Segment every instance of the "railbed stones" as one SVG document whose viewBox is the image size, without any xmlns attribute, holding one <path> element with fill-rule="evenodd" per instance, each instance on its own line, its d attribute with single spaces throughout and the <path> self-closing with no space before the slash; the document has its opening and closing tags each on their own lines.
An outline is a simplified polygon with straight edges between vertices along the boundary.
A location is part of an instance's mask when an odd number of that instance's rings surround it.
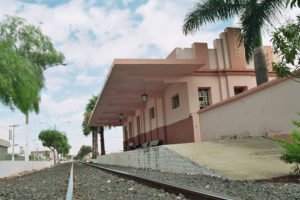
<svg viewBox="0 0 300 200">
<path fill-rule="evenodd" d="M 31 173 L 21 176 L 0 179 L 0 200 L 42 200 L 40 199 L 47 200 L 61 200 L 65 199 L 66 192 L 68 180 L 71 164 L 62 164 L 54 167 Z"/>
<path fill-rule="evenodd" d="M 170 200 L 178 199 L 182 200 L 187 199 L 180 195 L 176 196 L 177 195 L 167 193 L 161 190 L 154 189 L 140 184 L 134 181 L 122 178 L 119 177 L 89 166 L 81 164 L 74 164 L 75 183 L 76 187 L 75 198 L 76 200 L 107 199 L 113 199 L 136 200 L 141 199 Z"/>
<path fill-rule="evenodd" d="M 296 199 L 300 200 L 300 184 L 294 183 L 288 183 L 290 184 L 282 183 L 268 183 L 264 182 L 244 181 L 237 181 L 205 175 L 192 175 L 163 172 L 142 169 L 114 166 L 102 165 L 106 167 L 123 171 L 145 177 L 162 181 L 169 183 L 196 189 L 197 190 L 204 190 L 212 192 L 227 195 L 239 199 L 251 200 L 255 199 L 264 200 L 284 200 L 282 199 L 296 200 Z"/>
</svg>

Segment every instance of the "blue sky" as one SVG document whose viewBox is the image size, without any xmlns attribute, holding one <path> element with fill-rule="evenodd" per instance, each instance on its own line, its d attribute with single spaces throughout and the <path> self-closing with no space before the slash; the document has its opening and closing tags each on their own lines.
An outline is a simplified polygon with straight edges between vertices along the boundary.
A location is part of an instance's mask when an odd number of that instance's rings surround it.
<svg viewBox="0 0 300 200">
<path fill-rule="evenodd" d="M 66 132 L 72 146 L 71 153 L 76 154 L 82 144 L 91 145 L 91 137 L 82 136 L 81 127 L 82 115 L 89 98 L 99 93 L 102 87 L 108 71 L 114 58 L 164 58 L 176 47 L 189 47 L 194 42 L 207 42 L 211 48 L 212 42 L 226 26 L 234 26 L 236 19 L 226 23 L 219 23 L 207 26 L 193 35 L 183 36 L 181 27 L 184 16 L 193 4 L 194 0 L 89 0 L 0 0 L 0 21 L 6 15 L 17 15 L 26 19 L 29 23 L 39 26 L 45 34 L 51 38 L 56 48 L 65 54 L 68 65 L 54 67 L 45 71 L 46 81 L 46 87 L 41 96 L 40 112 L 37 116 L 33 112 L 30 116 L 30 149 L 38 146 L 39 150 L 43 149 L 40 143 L 35 141 L 40 130 L 52 127 L 56 124 L 57 128 Z M 16 129 L 16 143 L 24 147 L 24 116 L 18 111 L 12 111 L 8 108 L 0 105 L 0 138 L 8 140 L 8 125 L 13 124 L 20 124 Z M 106 146 L 107 152 L 116 152 L 122 150 L 122 135 L 120 127 L 105 131 Z M 64 123 L 68 121 L 72 123 Z"/>
</svg>

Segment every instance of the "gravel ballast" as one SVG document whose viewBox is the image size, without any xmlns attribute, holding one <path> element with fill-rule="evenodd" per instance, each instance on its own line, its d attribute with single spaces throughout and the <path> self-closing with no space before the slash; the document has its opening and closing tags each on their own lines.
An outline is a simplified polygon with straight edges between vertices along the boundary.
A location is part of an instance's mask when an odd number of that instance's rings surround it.
<svg viewBox="0 0 300 200">
<path fill-rule="evenodd" d="M 20 176 L 6 178 L 0 179 L 0 200 L 49 200 L 61 200 L 65 199 L 66 192 L 68 180 L 70 172 L 71 164 L 69 163 L 67 164 L 61 164 L 51 168 L 49 168 Z"/>
<path fill-rule="evenodd" d="M 174 184 L 200 190 L 204 190 L 209 191 L 215 193 L 224 194 L 234 198 L 240 199 L 251 200 L 255 199 L 262 200 L 286 200 L 284 199 L 293 200 L 300 199 L 300 184 L 294 183 L 270 183 L 266 182 L 244 181 L 237 181 L 221 178 L 204 175 L 197 175 L 179 174 L 155 171 L 142 169 L 114 166 L 101 165 L 101 166 L 119 170 L 134 174 L 141 176 L 166 182 L 172 184 Z"/>
<path fill-rule="evenodd" d="M 134 200 L 145 200 L 149 199 L 162 200 L 180 200 L 187 199 L 180 195 L 176 196 L 175 194 L 171 194 L 163 191 L 146 186 L 140 184 L 134 181 L 125 179 L 100 170 L 77 162 L 74 166 L 74 178 L 75 192 L 74 196 L 76 200 L 106 199 L 111 200 L 115 199 Z"/>
<path fill-rule="evenodd" d="M 103 166 L 149 178 L 158 180 L 177 185 L 191 188 L 197 190 L 205 190 L 214 193 L 222 194 L 233 197 L 233 199 L 244 199 L 281 200 L 290 199 L 288 200 L 300 199 L 300 183 L 280 183 L 266 182 L 244 181 L 236 181 L 204 175 L 197 175 L 179 174 L 140 169 L 115 166 Z M 126 179 L 120 177 L 80 163 L 74 163 L 74 200 L 111 199 L 146 199 L 177 200 L 186 199 L 185 196 L 172 194 L 140 184 L 134 181 Z M 65 199 L 66 192 L 71 165 L 71 163 L 60 165 L 50 168 L 20 176 L 0 179 L 0 200 L 25 199 L 35 200 L 44 199 L 49 199 L 60 200 Z"/>
</svg>

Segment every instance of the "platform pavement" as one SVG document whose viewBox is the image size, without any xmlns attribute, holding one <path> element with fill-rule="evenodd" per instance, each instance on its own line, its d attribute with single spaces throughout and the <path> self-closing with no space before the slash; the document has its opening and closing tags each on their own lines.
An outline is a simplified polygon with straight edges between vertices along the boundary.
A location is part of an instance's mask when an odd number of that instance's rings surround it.
<svg viewBox="0 0 300 200">
<path fill-rule="evenodd" d="M 250 180 L 265 179 L 287 175 L 291 172 L 291 165 L 285 164 L 280 160 L 280 156 L 283 150 L 278 143 L 272 140 L 261 137 L 255 137 L 251 138 L 234 140 L 227 140 L 185 144 L 167 145 L 166 146 L 177 153 L 190 159 L 196 163 L 211 169 L 227 177 L 238 180 Z"/>
</svg>

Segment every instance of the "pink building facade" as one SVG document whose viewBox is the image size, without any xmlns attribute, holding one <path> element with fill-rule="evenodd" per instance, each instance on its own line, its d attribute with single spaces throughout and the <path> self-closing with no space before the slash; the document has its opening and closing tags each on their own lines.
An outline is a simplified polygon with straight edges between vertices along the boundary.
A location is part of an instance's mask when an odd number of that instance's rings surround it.
<svg viewBox="0 0 300 200">
<path fill-rule="evenodd" d="M 105 84 L 100 94 L 95 108 L 89 122 L 90 126 L 108 125 L 119 126 L 123 126 L 124 144 L 124 150 L 128 149 L 129 143 L 140 144 L 156 140 L 160 140 L 164 144 L 171 144 L 195 142 L 200 142 L 206 139 L 201 137 L 199 117 L 198 111 L 212 105 L 223 101 L 247 90 L 256 87 L 256 82 L 253 62 L 247 64 L 245 58 L 245 51 L 243 45 L 239 46 L 237 41 L 241 30 L 234 28 L 227 28 L 213 44 L 214 48 L 210 50 L 206 43 L 194 43 L 191 48 L 176 48 L 168 55 L 166 59 L 115 59 Z M 271 70 L 271 65 L 273 58 L 271 47 L 265 47 L 265 53 L 268 65 L 270 79 L 276 78 L 275 74 Z M 147 102 L 142 101 L 141 94 L 147 94 Z"/>
</svg>

